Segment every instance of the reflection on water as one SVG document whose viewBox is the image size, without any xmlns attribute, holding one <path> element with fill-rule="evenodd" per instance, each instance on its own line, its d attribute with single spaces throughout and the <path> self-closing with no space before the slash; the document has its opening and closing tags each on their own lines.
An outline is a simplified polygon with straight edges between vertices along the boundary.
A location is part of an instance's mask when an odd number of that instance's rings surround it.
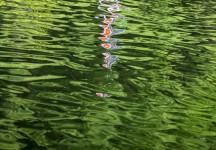
<svg viewBox="0 0 216 150">
<path fill-rule="evenodd" d="M 115 14 L 115 12 L 119 12 L 121 7 L 122 9 L 124 6 L 120 4 L 119 5 L 119 1 L 111 0 L 107 0 L 105 1 L 100 1 L 99 0 L 100 4 L 98 7 L 99 9 L 108 13 L 109 14 L 100 14 L 94 18 L 101 18 L 104 20 L 101 22 L 105 23 L 103 25 L 99 25 L 99 27 L 103 28 L 103 33 L 99 33 L 104 36 L 102 37 L 97 37 L 104 42 L 100 44 L 104 49 L 109 50 L 116 50 L 124 48 L 121 46 L 117 46 L 117 42 L 121 42 L 120 41 L 119 39 L 110 38 L 114 35 L 120 34 L 125 32 L 126 31 L 121 29 L 115 30 L 113 29 L 112 25 L 119 19 L 125 18 L 121 15 L 119 14 Z M 104 63 L 102 66 L 112 71 L 111 69 L 112 65 L 116 63 L 119 59 L 119 57 L 115 55 L 113 55 L 109 53 L 102 53 L 104 56 Z M 107 97 L 111 97 L 111 95 L 106 93 L 96 93 L 97 96 L 105 98 Z M 105 3 L 102 2 L 107 2 L 112 4 L 108 5 Z M 110 75 L 108 74 L 104 77 L 110 77 Z M 103 7 L 107 7 L 106 9 L 102 9 Z M 111 80 L 113 80 L 112 77 Z"/>
<path fill-rule="evenodd" d="M 116 0 L 85 0 L 47 0 L 43 1 L 27 0 L 0 0 L 0 118 L 0 150 L 63 150 L 99 150 L 103 149 L 108 150 L 170 150 L 214 150 L 216 146 L 216 119 L 215 114 L 216 98 L 216 55 L 215 42 L 216 33 L 215 10 L 216 4 L 215 0 L 197 1 L 187 0 L 124 0 L 120 3 Z M 107 47 L 119 47 L 123 49 L 109 50 L 100 45 L 108 43 Z M 126 30 L 121 34 L 112 34 L 117 30 Z M 100 6 L 104 11 L 98 9 L 100 2 L 109 6 Z M 116 7 L 118 2 L 124 7 Z M 109 35 L 113 36 L 104 36 L 99 33 Z"/>
<path fill-rule="evenodd" d="M 119 1 L 108 0 L 106 1 L 98 1 L 100 2 L 100 6 L 99 4 L 98 9 L 99 9 L 105 12 L 112 14 L 116 12 L 119 12 L 121 8 L 125 8 L 125 6 L 121 5 Z M 107 4 L 102 2 L 107 2 L 112 4 Z"/>
</svg>

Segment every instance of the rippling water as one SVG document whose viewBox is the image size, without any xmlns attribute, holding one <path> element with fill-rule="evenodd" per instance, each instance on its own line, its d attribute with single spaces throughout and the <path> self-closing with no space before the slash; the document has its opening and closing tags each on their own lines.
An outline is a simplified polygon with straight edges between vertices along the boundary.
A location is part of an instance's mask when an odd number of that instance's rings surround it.
<svg viewBox="0 0 216 150">
<path fill-rule="evenodd" d="M 95 19 L 95 16 L 102 12 L 98 9 L 98 0 L 74 0 L 70 1 L 64 0 L 45 0 L 41 1 L 25 0 L 0 0 L 0 117 L 0 150 L 45 150 L 62 149 L 69 150 L 73 149 L 100 150 L 124 150 L 128 149 L 151 150 L 175 149 L 184 150 L 191 149 L 214 150 L 216 146 L 216 72 L 216 14 L 216 2 L 212 0 L 201 1 L 183 0 L 142 0 L 138 1 L 124 0 L 121 4 L 129 8 L 120 12 L 128 21 L 119 20 L 115 24 L 115 29 L 125 29 L 126 33 L 114 36 L 122 41 L 118 44 L 124 49 L 112 51 L 112 54 L 119 56 L 120 60 L 112 68 L 112 72 L 102 67 L 103 60 L 102 55 L 105 51 L 100 45 L 99 37 L 101 20 Z M 108 98 L 96 97 L 95 92 L 107 92 L 113 96 Z"/>
</svg>

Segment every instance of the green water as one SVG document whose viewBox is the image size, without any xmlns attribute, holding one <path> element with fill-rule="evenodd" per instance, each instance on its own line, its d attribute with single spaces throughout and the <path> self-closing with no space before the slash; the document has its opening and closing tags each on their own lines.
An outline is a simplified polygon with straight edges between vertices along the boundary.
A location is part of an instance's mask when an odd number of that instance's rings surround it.
<svg viewBox="0 0 216 150">
<path fill-rule="evenodd" d="M 38 1 L 28 0 L 0 0 L 0 132 L 0 150 L 7 150 L 199 150 L 216 150 L 216 144 L 216 20 L 216 0 L 123 0 L 122 4 L 131 9 L 123 10 L 119 13 L 126 17 L 127 21 L 117 21 L 114 27 L 127 30 L 122 34 L 115 37 L 122 41 L 118 44 L 125 47 L 120 50 L 112 51 L 112 54 L 118 55 L 120 59 L 117 64 L 113 65 L 112 72 L 102 67 L 102 53 L 106 51 L 98 45 L 101 43 L 97 38 L 102 29 L 98 26 L 101 22 L 93 17 L 103 12 L 97 9 L 98 4 L 97 0 L 42 0 Z M 111 98 L 101 98 L 96 96 L 95 92 L 105 92 L 111 94 Z"/>
</svg>

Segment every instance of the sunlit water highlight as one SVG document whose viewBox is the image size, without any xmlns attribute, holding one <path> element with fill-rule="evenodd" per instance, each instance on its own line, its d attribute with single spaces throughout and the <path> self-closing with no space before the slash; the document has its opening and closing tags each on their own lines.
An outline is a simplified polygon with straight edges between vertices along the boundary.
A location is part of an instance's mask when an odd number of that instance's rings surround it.
<svg viewBox="0 0 216 150">
<path fill-rule="evenodd" d="M 216 2 L 212 0 L 203 1 L 161 0 L 142 0 L 138 1 L 124 0 L 121 4 L 131 9 L 121 11 L 120 14 L 128 20 L 121 19 L 115 22 L 115 29 L 122 29 L 126 32 L 113 37 L 120 40 L 117 44 L 125 48 L 118 50 L 113 50 L 111 54 L 119 56 L 118 64 L 112 66 L 112 72 L 102 67 L 104 48 L 100 46 L 101 42 L 98 38 L 102 30 L 98 25 L 103 23 L 94 16 L 101 13 L 98 9 L 98 1 L 94 0 L 84 1 L 48 0 L 44 1 L 22 0 L 1 0 L 0 5 L 0 111 L 1 118 L 0 123 L 0 150 L 31 150 L 88 149 L 124 150 L 129 149 L 158 150 L 177 149 L 181 150 L 190 149 L 214 150 L 216 146 L 216 119 L 215 114 L 216 98 L 216 54 L 215 41 L 216 31 L 215 14 Z M 113 97 L 103 98 L 95 96 L 98 91 L 110 93 Z"/>
</svg>

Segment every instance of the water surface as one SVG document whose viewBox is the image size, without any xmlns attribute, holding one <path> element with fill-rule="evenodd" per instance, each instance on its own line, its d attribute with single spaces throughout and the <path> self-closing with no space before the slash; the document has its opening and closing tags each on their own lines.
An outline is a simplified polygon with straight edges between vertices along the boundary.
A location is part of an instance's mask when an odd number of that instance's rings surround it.
<svg viewBox="0 0 216 150">
<path fill-rule="evenodd" d="M 102 53 L 107 52 L 100 46 L 99 34 L 102 30 L 98 25 L 103 23 L 94 17 L 102 12 L 97 8 L 99 4 L 96 0 L 75 0 L 71 1 L 63 0 L 49 0 L 37 2 L 30 0 L 0 0 L 0 117 L 0 149 L 5 150 L 57 150 L 62 149 L 69 150 L 73 149 L 100 150 L 171 150 L 176 149 L 185 150 L 214 150 L 216 146 L 216 93 L 216 47 L 216 14 L 215 16 L 216 2 L 212 0 L 201 1 L 181 0 L 132 0 L 125 0 L 121 3 L 131 10 L 123 10 L 119 13 L 126 17 L 127 21 L 118 20 L 113 28 L 126 30 L 126 32 L 114 37 L 121 40 L 118 45 L 125 48 L 111 52 L 121 59 L 112 67 L 112 71 L 102 67 L 103 58 Z M 106 98 L 96 97 L 95 92 L 102 92 L 109 93 L 113 97 Z"/>
</svg>

